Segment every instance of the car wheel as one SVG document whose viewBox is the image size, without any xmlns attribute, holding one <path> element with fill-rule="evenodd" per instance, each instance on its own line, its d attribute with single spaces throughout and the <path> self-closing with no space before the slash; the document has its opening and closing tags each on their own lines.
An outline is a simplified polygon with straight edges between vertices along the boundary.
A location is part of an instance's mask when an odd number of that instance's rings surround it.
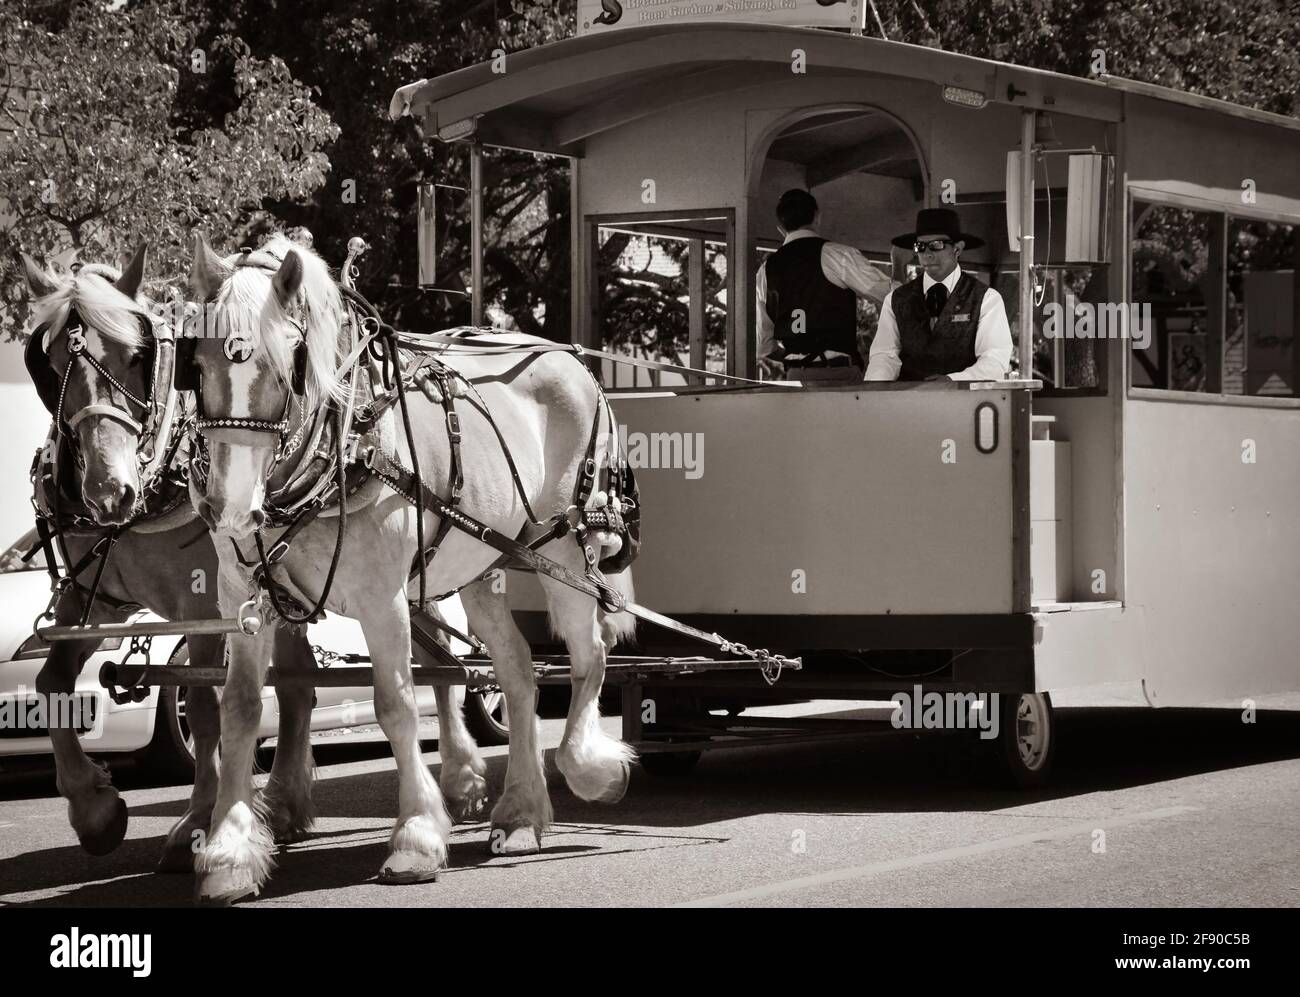
<svg viewBox="0 0 1300 997">
<path fill-rule="evenodd" d="M 464 705 L 464 716 L 467 728 L 480 745 L 501 745 L 509 743 L 509 720 L 505 696 L 499 687 L 486 687 L 476 690 L 467 690 Z"/>
<path fill-rule="evenodd" d="M 161 686 L 157 697 L 153 738 L 142 753 L 141 762 L 149 770 L 159 775 L 184 781 L 192 781 L 195 770 L 195 761 L 193 735 L 186 718 L 186 702 L 188 689 L 184 687 Z M 182 642 L 167 663 L 172 666 L 182 666 L 189 663 L 188 647 Z"/>
</svg>

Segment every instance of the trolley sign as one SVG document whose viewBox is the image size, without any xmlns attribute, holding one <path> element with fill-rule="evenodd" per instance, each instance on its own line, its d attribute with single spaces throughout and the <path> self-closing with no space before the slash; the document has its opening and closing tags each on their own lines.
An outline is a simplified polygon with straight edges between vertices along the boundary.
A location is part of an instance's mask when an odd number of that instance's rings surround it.
<svg viewBox="0 0 1300 997">
<path fill-rule="evenodd" d="M 629 27 L 700 22 L 752 22 L 782 26 L 862 28 L 865 22 L 865 0 L 578 0 L 578 36 Z"/>
</svg>

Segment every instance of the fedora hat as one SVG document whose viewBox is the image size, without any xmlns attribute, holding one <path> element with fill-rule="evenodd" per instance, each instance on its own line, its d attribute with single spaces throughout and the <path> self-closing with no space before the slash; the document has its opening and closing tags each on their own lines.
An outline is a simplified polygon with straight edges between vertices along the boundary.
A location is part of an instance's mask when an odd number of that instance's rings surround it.
<svg viewBox="0 0 1300 997">
<path fill-rule="evenodd" d="M 976 236 L 961 231 L 960 221 L 956 211 L 948 208 L 925 208 L 917 213 L 915 230 L 892 239 L 892 245 L 907 249 L 912 249 L 918 235 L 942 235 L 954 242 L 962 241 L 968 249 L 978 248 L 984 244 L 983 240 Z"/>
</svg>

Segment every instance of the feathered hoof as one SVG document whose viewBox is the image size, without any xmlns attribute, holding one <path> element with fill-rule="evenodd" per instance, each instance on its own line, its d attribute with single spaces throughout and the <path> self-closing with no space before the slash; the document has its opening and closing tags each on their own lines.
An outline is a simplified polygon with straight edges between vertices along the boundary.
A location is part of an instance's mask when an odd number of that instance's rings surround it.
<svg viewBox="0 0 1300 997">
<path fill-rule="evenodd" d="M 437 881 L 444 864 L 434 857 L 412 851 L 392 853 L 385 862 L 377 877 L 379 883 L 385 885 L 409 885 Z"/>
<path fill-rule="evenodd" d="M 194 871 L 194 854 L 190 845 L 185 842 L 173 842 L 169 840 L 164 846 L 156 867 L 157 873 L 170 874 L 177 874 L 190 873 Z"/>
<path fill-rule="evenodd" d="M 488 811 L 490 800 L 485 788 L 482 792 L 474 792 L 464 798 L 447 797 L 446 802 L 450 815 L 455 823 L 472 823 L 481 820 Z"/>
<path fill-rule="evenodd" d="M 273 841 L 279 847 L 283 848 L 307 840 L 310 836 L 309 829 L 300 827 L 285 827 L 273 831 Z"/>
<path fill-rule="evenodd" d="M 198 906 L 227 907 L 243 899 L 257 896 L 261 890 L 251 869 L 229 866 L 222 866 L 203 874 L 196 883 L 195 902 Z"/>
<path fill-rule="evenodd" d="M 603 804 L 615 804 L 621 801 L 626 795 L 630 782 L 630 767 L 627 763 L 623 763 L 618 771 L 617 776 L 593 801 Z"/>
<path fill-rule="evenodd" d="M 630 781 L 630 767 L 628 762 L 620 758 L 611 758 L 598 765 L 589 765 L 584 768 L 560 766 L 571 791 L 582 800 L 602 804 L 615 804 L 622 800 L 626 794 Z"/>
<path fill-rule="evenodd" d="M 124 840 L 128 824 L 128 810 L 126 804 L 115 791 L 110 789 L 96 794 L 96 803 L 99 807 L 100 811 L 85 830 L 78 830 L 78 838 L 83 849 L 92 855 L 99 856 L 107 855 L 117 848 Z M 111 795 L 112 802 L 104 805 L 99 798 L 103 795 Z"/>
<path fill-rule="evenodd" d="M 494 855 L 516 856 L 536 854 L 540 852 L 540 836 L 535 828 L 526 825 L 509 828 L 495 825 L 491 827 L 488 843 L 490 852 Z"/>
</svg>

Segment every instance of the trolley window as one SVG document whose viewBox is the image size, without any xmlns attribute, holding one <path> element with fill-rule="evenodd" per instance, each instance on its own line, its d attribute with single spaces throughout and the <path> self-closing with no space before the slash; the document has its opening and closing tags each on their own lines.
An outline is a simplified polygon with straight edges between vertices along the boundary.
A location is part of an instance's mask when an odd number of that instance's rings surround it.
<svg viewBox="0 0 1300 997">
<path fill-rule="evenodd" d="M 1134 199 L 1132 211 L 1132 270 L 1129 336 L 1132 351 L 1131 380 L 1132 387 L 1196 393 L 1207 396 L 1300 397 L 1300 365 L 1295 348 L 1298 276 L 1296 224 L 1235 216 L 1228 212 Z"/>
</svg>

